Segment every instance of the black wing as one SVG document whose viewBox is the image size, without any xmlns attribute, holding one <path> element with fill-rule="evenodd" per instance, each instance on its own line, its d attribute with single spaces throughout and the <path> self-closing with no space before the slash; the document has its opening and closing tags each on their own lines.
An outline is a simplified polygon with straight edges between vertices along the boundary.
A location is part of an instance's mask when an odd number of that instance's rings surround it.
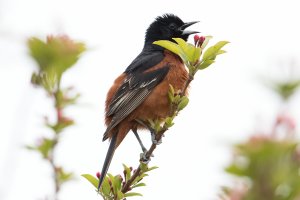
<svg viewBox="0 0 300 200">
<path fill-rule="evenodd" d="M 112 101 L 109 107 L 108 111 L 106 115 L 109 116 L 113 116 L 111 121 L 106 130 L 102 139 L 105 140 L 108 138 L 108 133 L 115 127 L 134 110 L 144 101 L 151 92 L 155 86 L 156 86 L 164 79 L 167 74 L 169 70 L 169 66 L 165 66 L 161 68 L 147 73 L 136 72 L 132 74 L 126 79 L 117 92 Z"/>
<path fill-rule="evenodd" d="M 127 68 L 125 71 L 126 74 L 138 71 L 144 71 L 156 65 L 161 62 L 164 58 L 164 54 L 163 51 L 156 51 L 146 50 L 144 49 L 132 62 Z"/>
</svg>

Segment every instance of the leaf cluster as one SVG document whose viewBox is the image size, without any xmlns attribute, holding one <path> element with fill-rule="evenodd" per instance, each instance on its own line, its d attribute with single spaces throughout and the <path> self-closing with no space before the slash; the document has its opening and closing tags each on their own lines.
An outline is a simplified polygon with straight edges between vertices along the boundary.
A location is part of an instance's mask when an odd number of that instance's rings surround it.
<svg viewBox="0 0 300 200">
<path fill-rule="evenodd" d="M 123 177 L 122 175 L 118 175 L 114 176 L 113 175 L 108 173 L 104 179 L 103 183 L 99 191 L 97 189 L 99 181 L 100 180 L 96 177 L 92 175 L 88 174 L 83 174 L 82 176 L 92 184 L 95 188 L 98 193 L 106 200 L 120 200 L 128 197 L 137 196 L 142 196 L 142 194 L 136 192 L 132 192 L 131 193 L 132 189 L 144 186 L 146 186 L 146 184 L 142 182 L 140 181 L 142 181 L 144 177 L 148 176 L 147 172 L 148 172 L 157 168 L 158 167 L 152 167 L 148 168 L 147 164 L 141 163 L 140 166 L 140 170 L 137 176 L 134 176 L 134 180 L 133 178 L 133 173 L 135 173 L 135 169 L 133 172 L 131 167 L 129 167 L 124 164 L 123 165 L 124 170 L 123 173 Z"/>
<path fill-rule="evenodd" d="M 53 99 L 56 118 L 55 122 L 50 122 L 46 116 L 45 119 L 45 126 L 53 131 L 53 137 L 43 138 L 33 145 L 28 145 L 27 149 L 38 152 L 44 160 L 48 162 L 52 168 L 55 188 L 55 197 L 60 190 L 61 185 L 74 178 L 73 173 L 65 171 L 62 166 L 58 166 L 55 162 L 55 154 L 54 154 L 56 147 L 60 140 L 61 131 L 74 124 L 73 119 L 66 117 L 63 111 L 67 106 L 75 104 L 80 94 L 73 94 L 73 88 L 71 87 L 64 89 L 61 88 L 60 83 L 64 73 L 77 62 L 81 53 L 85 51 L 85 45 L 82 43 L 72 41 L 66 36 L 48 36 L 46 42 L 35 37 L 29 39 L 27 43 L 31 57 L 35 60 L 38 65 L 38 70 L 32 74 L 31 81 L 35 86 L 39 86 L 47 92 L 48 96 Z"/>
<path fill-rule="evenodd" d="M 270 87 L 284 100 L 287 100 L 291 98 L 299 88 L 300 86 L 300 79 L 298 80 L 293 80 L 281 82 L 274 82 L 270 83 Z"/>
<path fill-rule="evenodd" d="M 80 55 L 85 51 L 85 46 L 83 43 L 75 42 L 71 40 L 66 36 L 59 36 L 55 37 L 50 35 L 45 42 L 35 37 L 30 38 L 28 41 L 29 52 L 33 59 L 37 62 L 38 66 L 38 72 L 33 73 L 31 80 L 34 85 L 40 86 L 46 89 L 50 93 L 57 87 L 60 82 L 62 74 L 67 70 L 73 66 L 78 60 Z"/>
<path fill-rule="evenodd" d="M 300 187 L 299 170 L 300 164 L 299 145 L 300 144 L 292 140 L 277 140 L 270 138 L 261 138 L 254 141 L 251 140 L 245 143 L 241 144 L 235 146 L 235 156 L 233 161 L 226 169 L 227 172 L 238 177 L 246 178 L 250 181 L 248 186 L 249 188 L 243 199 L 246 200 L 253 200 L 251 199 L 262 200 L 266 199 L 273 200 L 294 200 L 300 198 Z"/>
<path fill-rule="evenodd" d="M 185 42 L 183 39 L 179 38 L 173 38 L 173 40 L 177 42 L 175 43 L 167 40 L 163 40 L 155 41 L 154 44 L 161 46 L 165 48 L 178 55 L 184 62 L 187 67 L 188 67 L 190 76 L 194 76 L 195 74 L 198 70 L 202 70 L 208 67 L 213 63 L 214 63 L 217 56 L 226 52 L 222 49 L 225 45 L 229 43 L 228 41 L 220 41 L 214 45 L 210 47 L 205 51 L 204 50 L 207 45 L 211 39 L 213 37 L 209 36 L 206 36 L 204 41 L 200 46 L 196 46 L 192 44 Z"/>
</svg>

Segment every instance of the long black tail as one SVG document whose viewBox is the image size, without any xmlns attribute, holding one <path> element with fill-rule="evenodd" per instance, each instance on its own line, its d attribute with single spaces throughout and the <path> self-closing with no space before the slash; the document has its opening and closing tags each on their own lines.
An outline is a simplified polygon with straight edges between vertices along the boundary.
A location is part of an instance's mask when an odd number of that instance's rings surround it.
<svg viewBox="0 0 300 200">
<path fill-rule="evenodd" d="M 102 169 L 101 174 L 99 179 L 98 190 L 99 190 L 103 182 L 106 175 L 112 159 L 116 148 L 116 142 L 118 134 L 119 133 L 114 133 L 112 137 L 110 143 L 106 156 Z"/>
</svg>

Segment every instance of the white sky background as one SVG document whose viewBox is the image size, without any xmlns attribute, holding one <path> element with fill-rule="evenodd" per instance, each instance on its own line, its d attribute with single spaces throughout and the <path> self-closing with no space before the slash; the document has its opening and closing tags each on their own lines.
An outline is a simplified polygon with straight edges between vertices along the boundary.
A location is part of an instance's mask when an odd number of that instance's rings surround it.
<svg viewBox="0 0 300 200">
<path fill-rule="evenodd" d="M 298 1 L 261 0 L 241 1 L 235 0 L 187 1 L 105 1 L 87 0 L 83 1 L 59 0 L 0 0 L 0 89 L 1 93 L 0 108 L 0 200 L 14 200 L 19 199 L 34 200 L 41 199 L 52 192 L 50 168 L 45 164 L 37 153 L 25 151 L 22 147 L 26 144 L 32 144 L 40 137 L 51 134 L 43 127 L 42 115 L 53 115 L 52 105 L 42 90 L 33 88 L 29 83 L 31 73 L 36 67 L 34 62 L 29 58 L 25 44 L 27 38 L 34 35 L 43 38 L 48 34 L 67 34 L 73 39 L 85 42 L 89 49 L 82 57 L 76 66 L 67 73 L 63 80 L 63 86 L 73 85 L 82 95 L 78 106 L 67 109 L 67 114 L 76 120 L 77 125 L 65 131 L 57 151 L 57 162 L 77 174 L 77 180 L 66 184 L 62 189 L 60 200 L 77 199 L 101 199 L 90 184 L 78 175 L 85 173 L 94 174 L 101 169 L 108 144 L 101 141 L 104 130 L 103 118 L 105 95 L 115 77 L 121 73 L 142 49 L 145 30 L 155 17 L 164 13 L 175 13 L 185 21 L 202 21 L 188 29 L 201 31 L 203 35 L 214 35 L 211 45 L 220 40 L 227 40 L 231 42 L 225 49 L 229 52 L 220 56 L 212 67 L 198 73 L 190 91 L 190 104 L 176 119 L 175 126 L 167 132 L 162 145 L 158 147 L 150 165 L 156 165 L 160 167 L 144 179 L 148 186 L 135 191 L 143 193 L 144 197 L 134 199 L 194 199 L 209 200 L 216 199 L 221 185 L 231 184 L 231 179 L 223 172 L 223 168 L 230 162 L 230 144 L 245 139 L 258 129 L 267 130 L 279 108 L 280 100 L 260 83 L 261 77 L 285 77 L 287 71 L 282 68 L 295 64 L 293 74 L 300 77 L 299 62 L 300 31 L 299 26 L 300 15 Z M 122 163 L 137 167 L 140 148 L 135 138 L 130 134 L 117 150 L 109 171 L 114 174 L 122 172 Z M 299 123 L 300 115 L 299 103 L 300 98 L 299 93 L 289 104 L 290 111 Z M 150 135 L 142 133 L 144 142 L 150 145 Z"/>
</svg>

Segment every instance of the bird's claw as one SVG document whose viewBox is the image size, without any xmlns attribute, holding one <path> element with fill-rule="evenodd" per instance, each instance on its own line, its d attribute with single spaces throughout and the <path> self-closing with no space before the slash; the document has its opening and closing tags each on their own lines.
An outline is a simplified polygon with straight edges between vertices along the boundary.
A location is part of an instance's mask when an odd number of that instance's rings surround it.
<svg viewBox="0 0 300 200">
<path fill-rule="evenodd" d="M 144 147 L 142 147 L 143 154 L 144 153 L 148 152 L 146 151 L 148 150 Z"/>
<path fill-rule="evenodd" d="M 156 145 L 160 145 L 162 142 L 162 138 L 159 139 L 161 140 L 157 140 L 156 138 L 156 134 L 152 132 L 151 135 L 152 143 Z M 161 136 L 164 137 L 164 134 Z"/>
<path fill-rule="evenodd" d="M 146 155 L 147 151 L 147 149 L 146 148 L 142 148 L 143 152 L 144 153 L 140 153 Z M 154 153 L 153 155 L 152 153 L 150 157 L 154 157 Z"/>
<path fill-rule="evenodd" d="M 140 154 L 140 160 L 143 164 L 147 164 L 152 160 L 149 158 L 147 158 L 146 154 L 147 156 L 147 151 L 145 152 Z M 152 155 L 151 156 L 152 158 Z"/>
</svg>

